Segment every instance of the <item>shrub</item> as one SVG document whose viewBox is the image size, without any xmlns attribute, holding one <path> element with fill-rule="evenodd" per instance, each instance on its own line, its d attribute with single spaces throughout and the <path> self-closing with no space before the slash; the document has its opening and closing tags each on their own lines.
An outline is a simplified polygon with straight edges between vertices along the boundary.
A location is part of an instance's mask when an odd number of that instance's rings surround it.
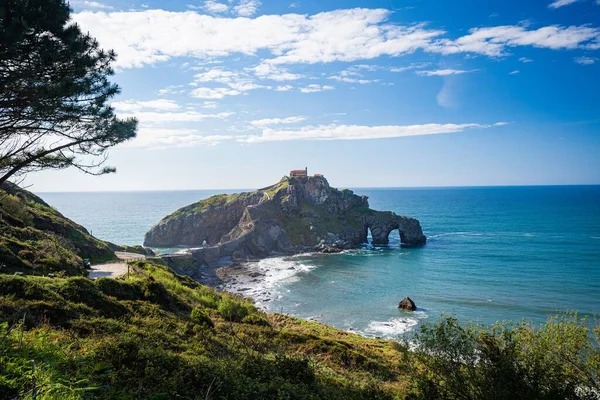
<svg viewBox="0 0 600 400">
<path fill-rule="evenodd" d="M 600 393 L 600 380 L 598 373 L 600 366 L 600 354 L 598 346 L 590 341 L 591 333 L 588 326 L 574 314 L 552 318 L 537 331 L 525 322 L 517 325 L 497 324 L 490 328 L 479 326 L 461 326 L 455 318 L 446 318 L 436 325 L 424 326 L 415 338 L 420 347 L 413 353 L 405 353 L 413 362 L 416 393 L 410 398 L 417 399 L 598 399 L 595 393 Z"/>
<path fill-rule="evenodd" d="M 252 308 L 250 305 L 241 301 L 237 301 L 227 297 L 226 297 L 221 300 L 218 309 L 219 314 L 225 319 L 232 322 L 241 322 L 244 318 L 249 315 Z"/>
<path fill-rule="evenodd" d="M 26 204 L 22 202 L 20 198 L 14 195 L 9 194 L 1 190 L 0 191 L 0 209 L 7 215 L 18 220 L 27 225 L 33 225 L 33 216 L 28 212 Z"/>
<path fill-rule="evenodd" d="M 206 295 L 202 295 L 199 299 L 199 301 L 204 307 L 214 309 L 218 309 L 219 301 L 218 303 L 219 298 L 216 296 L 205 294 Z"/>
<path fill-rule="evenodd" d="M 241 322 L 247 324 L 259 326 L 270 326 L 270 324 L 268 320 L 261 316 L 257 314 L 251 314 L 244 317 Z"/>
<path fill-rule="evenodd" d="M 199 325 L 205 326 L 210 328 L 214 327 L 214 323 L 213 322 L 206 312 L 202 309 L 198 307 L 194 307 L 191 312 L 190 317 L 190 319 L 194 322 Z"/>
</svg>

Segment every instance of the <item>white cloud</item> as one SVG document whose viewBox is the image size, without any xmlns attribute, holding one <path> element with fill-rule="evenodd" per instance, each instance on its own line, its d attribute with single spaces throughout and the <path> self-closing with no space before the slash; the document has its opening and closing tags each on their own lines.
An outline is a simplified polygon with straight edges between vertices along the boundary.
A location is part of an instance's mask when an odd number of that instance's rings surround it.
<svg viewBox="0 0 600 400">
<path fill-rule="evenodd" d="M 171 85 L 159 90 L 158 91 L 158 95 L 162 95 L 161 96 L 169 94 L 182 94 L 186 92 L 185 87 L 184 85 Z"/>
<path fill-rule="evenodd" d="M 226 96 L 234 96 L 242 94 L 240 91 L 229 88 L 214 88 L 200 87 L 192 90 L 189 94 L 193 97 L 204 99 L 221 99 Z"/>
<path fill-rule="evenodd" d="M 477 124 L 473 123 L 461 124 L 432 124 L 397 126 L 381 126 L 333 125 L 308 126 L 293 130 L 277 130 L 268 128 L 264 128 L 261 135 L 251 135 L 238 137 L 238 141 L 250 143 L 255 143 L 277 141 L 304 140 L 353 140 L 376 139 L 392 138 L 440 134 L 461 132 L 470 129 L 482 129 L 496 127 L 506 125 L 506 123 L 501 122 L 493 124 Z"/>
<path fill-rule="evenodd" d="M 310 85 L 300 88 L 300 92 L 305 93 L 310 93 L 319 92 L 327 90 L 331 90 L 336 89 L 332 86 L 328 85 L 310 84 Z"/>
<path fill-rule="evenodd" d="M 444 38 L 446 31 L 429 29 L 423 24 L 404 26 L 387 22 L 391 12 L 383 9 L 359 8 L 324 12 L 313 15 L 288 14 L 282 15 L 264 15 L 254 18 L 220 18 L 190 11 L 176 12 L 157 10 L 106 13 L 85 11 L 73 15 L 74 20 L 96 37 L 104 48 L 113 48 L 119 55 L 115 67 L 128 68 L 163 62 L 173 57 L 214 58 L 228 56 L 232 54 L 255 55 L 262 50 L 273 56 L 264 60 L 260 66 L 305 63 L 326 63 L 340 61 L 370 60 L 382 56 L 398 56 L 412 53 L 418 50 L 444 54 L 473 53 L 491 56 L 504 56 L 510 47 L 529 46 L 553 49 L 600 48 L 600 29 L 589 26 L 547 26 L 531 31 L 525 25 L 488 27 L 472 29 L 468 35 L 454 39 Z M 243 2 L 248 7 L 256 2 Z"/>
<path fill-rule="evenodd" d="M 139 148 L 137 147 L 150 148 L 175 147 L 217 144 L 224 140 L 229 140 L 233 137 L 215 136 L 203 136 L 198 131 L 184 127 L 179 128 L 176 124 L 184 124 L 197 123 L 209 120 L 223 120 L 233 115 L 233 112 L 210 113 L 197 112 L 192 105 L 187 105 L 185 112 L 182 107 L 173 101 L 162 99 L 148 101 L 126 100 L 112 103 L 120 117 L 136 117 L 139 121 L 138 136 L 122 147 Z M 205 102 L 202 107 L 206 106 L 208 102 Z"/>
<path fill-rule="evenodd" d="M 414 73 L 420 76 L 442 76 L 457 75 L 479 71 L 477 70 L 467 70 L 447 69 L 437 69 L 439 70 L 417 71 Z"/>
<path fill-rule="evenodd" d="M 223 13 L 228 11 L 229 10 L 229 6 L 225 4 L 217 2 L 218 1 L 209 0 L 205 1 L 203 6 L 201 7 L 206 11 L 212 13 Z"/>
<path fill-rule="evenodd" d="M 305 121 L 306 119 L 305 117 L 295 116 L 296 117 L 276 118 L 270 118 L 251 121 L 250 120 L 250 124 L 256 127 L 265 127 L 274 125 L 287 124 L 293 124 Z"/>
<path fill-rule="evenodd" d="M 286 81 L 295 80 L 303 78 L 303 76 L 299 74 L 295 74 L 291 73 L 285 68 L 267 63 L 262 63 L 257 66 L 247 69 L 251 71 L 258 77 L 264 79 L 268 79 L 278 81 Z"/>
<path fill-rule="evenodd" d="M 80 0 L 76 1 L 72 1 L 73 4 L 81 7 L 99 9 L 108 10 L 113 9 L 113 7 L 108 5 L 103 4 L 95 1 L 89 1 L 87 0 L 83 1 Z"/>
<path fill-rule="evenodd" d="M 392 72 L 402 72 L 416 69 L 425 68 L 431 65 L 433 63 L 428 62 L 424 62 L 422 63 L 411 63 L 410 65 L 403 67 L 394 67 L 390 68 L 391 73 Z"/>
<path fill-rule="evenodd" d="M 311 16 L 302 21 L 301 29 L 292 42 L 284 43 L 281 47 L 282 54 L 268 61 L 275 64 L 316 63 L 342 61 L 351 62 L 351 61 L 372 59 L 384 55 L 396 56 L 412 53 L 420 48 L 425 48 L 430 44 L 431 40 L 443 34 L 442 30 L 431 30 L 425 29 L 424 25 L 402 26 L 385 23 L 390 15 L 389 10 L 379 9 L 352 9 L 324 12 Z"/>
<path fill-rule="evenodd" d="M 210 119 L 224 119 L 235 114 L 231 112 L 225 112 L 213 114 L 205 114 L 194 111 L 172 112 L 135 111 L 118 114 L 123 117 L 127 117 L 132 116 L 138 118 L 141 124 L 158 124 L 186 122 L 198 122 Z"/>
<path fill-rule="evenodd" d="M 293 89 L 294 87 L 290 85 L 284 85 L 280 86 L 277 86 L 275 89 L 275 91 L 289 91 Z"/>
<path fill-rule="evenodd" d="M 354 65 L 348 69 L 353 70 L 362 70 L 372 72 L 382 69 L 382 67 L 377 65 L 365 64 L 356 64 L 358 65 Z"/>
<path fill-rule="evenodd" d="M 520 73 L 520 71 L 518 70 L 514 70 L 510 72 L 509 75 L 516 75 Z"/>
<path fill-rule="evenodd" d="M 157 128 L 153 127 L 142 126 L 138 130 L 136 138 L 118 146 L 121 148 L 149 148 L 156 149 L 178 147 L 209 146 L 213 146 L 229 140 L 233 140 L 234 136 L 222 135 L 202 135 L 198 130 L 190 129 Z"/>
<path fill-rule="evenodd" d="M 253 90 L 263 88 L 270 88 L 270 87 L 262 85 L 256 83 L 253 77 L 243 72 L 227 70 L 220 68 L 213 68 L 194 75 L 194 80 L 190 85 L 197 86 L 201 83 L 221 83 L 229 86 L 229 89 L 225 88 L 219 88 L 215 89 L 207 88 L 200 88 L 196 89 L 191 92 L 193 96 L 204 98 L 215 99 L 224 97 L 226 95 L 238 95 Z"/>
<path fill-rule="evenodd" d="M 568 5 L 572 4 L 578 1 L 579 0 L 557 0 L 553 2 L 547 7 L 555 9 Z"/>
<path fill-rule="evenodd" d="M 160 99 L 156 100 L 146 101 L 129 100 L 113 102 L 112 105 L 117 111 L 128 112 L 139 111 L 144 109 L 163 110 L 176 110 L 181 108 L 177 103 L 171 100 Z"/>
<path fill-rule="evenodd" d="M 526 57 L 520 57 L 519 60 L 520 62 L 525 63 L 530 63 L 534 61 L 535 60 L 530 59 Z"/>
<path fill-rule="evenodd" d="M 258 9 L 261 5 L 261 1 L 257 0 L 240 0 L 240 4 L 233 8 L 234 12 L 239 16 L 244 17 L 249 17 L 257 13 Z"/>
<path fill-rule="evenodd" d="M 348 83 L 354 83 L 363 84 L 374 83 L 379 82 L 379 79 L 359 79 L 342 76 L 332 76 L 327 79 L 337 80 L 336 81 Z"/>
<path fill-rule="evenodd" d="M 343 70 L 337 75 L 330 76 L 328 79 L 336 80 L 336 81 L 348 83 L 355 83 L 362 84 L 375 83 L 381 81 L 378 79 L 364 79 L 364 72 L 373 72 L 382 68 L 375 65 L 368 65 L 360 64 L 358 65 L 354 65 L 345 70 Z"/>
<path fill-rule="evenodd" d="M 384 55 L 398 55 L 412 52 L 429 44 L 432 39 L 444 33 L 439 30 L 429 30 L 420 25 L 405 27 L 384 23 L 391 12 L 381 9 L 352 9 L 325 12 L 310 16 L 294 14 L 278 15 L 265 15 L 255 18 L 220 18 L 190 11 L 184 12 L 173 12 L 162 10 L 147 10 L 135 12 L 94 13 L 82 12 L 73 15 L 74 20 L 96 37 L 104 48 L 113 48 L 119 56 L 116 63 L 116 67 L 129 68 L 165 61 L 173 57 L 185 56 L 198 58 L 227 56 L 235 53 L 253 55 L 262 49 L 270 52 L 276 57 L 265 61 L 270 64 L 307 63 L 371 59 Z"/>
<path fill-rule="evenodd" d="M 243 79 L 247 79 L 247 77 L 242 75 L 243 74 L 237 71 L 226 70 L 222 68 L 214 68 L 210 69 L 204 69 L 204 72 L 199 73 L 194 76 L 194 82 L 200 82 L 204 83 L 211 82 L 215 82 L 227 84 L 238 81 Z"/>
<path fill-rule="evenodd" d="M 587 26 L 573 26 L 565 27 L 554 25 L 540 28 L 536 30 L 527 30 L 526 26 L 503 26 L 484 28 L 475 28 L 470 30 L 470 34 L 454 40 L 442 39 L 435 41 L 427 50 L 444 54 L 454 54 L 468 52 L 480 54 L 494 57 L 507 55 L 507 48 L 519 46 L 530 46 L 555 50 L 564 49 L 572 49 L 583 47 L 595 46 L 596 41 L 600 39 L 600 29 Z"/>
<path fill-rule="evenodd" d="M 206 101 L 201 104 L 200 103 L 200 107 L 208 109 L 213 109 L 217 108 L 217 102 L 213 101 Z"/>
<path fill-rule="evenodd" d="M 580 56 L 582 57 L 578 57 L 574 58 L 574 62 L 578 64 L 585 65 L 590 65 L 595 64 L 598 60 L 598 58 L 585 56 Z"/>
</svg>

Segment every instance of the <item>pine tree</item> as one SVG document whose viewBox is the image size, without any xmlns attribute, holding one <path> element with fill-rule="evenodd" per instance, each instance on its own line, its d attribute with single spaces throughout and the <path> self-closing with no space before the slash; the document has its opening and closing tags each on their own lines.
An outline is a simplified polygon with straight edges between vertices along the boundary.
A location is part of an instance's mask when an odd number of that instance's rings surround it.
<svg viewBox="0 0 600 400">
<path fill-rule="evenodd" d="M 0 185 L 9 179 L 37 170 L 66 168 L 73 166 L 89 174 L 98 175 L 114 172 L 115 168 L 104 166 L 109 148 L 134 137 L 137 129 L 137 119 L 118 119 L 108 101 L 120 92 L 120 88 L 107 79 L 115 73 L 110 64 L 117 58 L 115 52 L 102 50 L 97 41 L 88 34 L 84 34 L 78 26 L 70 21 L 71 10 L 65 0 L 3 0 L 0 4 Z"/>
</svg>

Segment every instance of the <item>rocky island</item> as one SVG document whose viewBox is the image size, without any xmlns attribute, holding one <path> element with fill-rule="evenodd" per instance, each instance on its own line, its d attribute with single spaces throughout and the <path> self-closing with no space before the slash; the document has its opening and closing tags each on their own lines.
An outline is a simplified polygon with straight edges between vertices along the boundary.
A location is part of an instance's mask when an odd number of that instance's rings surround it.
<svg viewBox="0 0 600 400">
<path fill-rule="evenodd" d="M 246 193 L 217 195 L 182 208 L 166 217 L 145 234 L 144 246 L 171 247 L 177 246 L 202 247 L 192 252 L 194 259 L 213 266 L 225 257 L 237 262 L 303 252 L 353 248 L 367 242 L 368 233 L 370 229 L 373 244 L 387 244 L 389 234 L 394 230 L 399 230 L 402 246 L 419 246 L 425 244 L 426 240 L 418 220 L 393 213 L 369 209 L 368 197 L 355 195 L 351 190 L 339 190 L 331 187 L 325 177 L 318 175 L 314 176 L 289 174 L 272 186 Z"/>
</svg>

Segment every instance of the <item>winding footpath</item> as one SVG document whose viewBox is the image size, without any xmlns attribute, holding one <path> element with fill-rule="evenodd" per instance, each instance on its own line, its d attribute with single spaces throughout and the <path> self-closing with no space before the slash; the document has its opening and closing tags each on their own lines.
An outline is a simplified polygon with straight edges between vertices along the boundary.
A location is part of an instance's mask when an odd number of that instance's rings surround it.
<svg viewBox="0 0 600 400">
<path fill-rule="evenodd" d="M 115 254 L 119 260 L 108 263 L 95 265 L 91 266 L 91 268 L 88 277 L 92 279 L 96 279 L 102 277 L 115 278 L 127 273 L 127 263 L 131 261 L 142 260 L 146 258 L 144 255 L 126 252 L 115 252 Z"/>
</svg>

